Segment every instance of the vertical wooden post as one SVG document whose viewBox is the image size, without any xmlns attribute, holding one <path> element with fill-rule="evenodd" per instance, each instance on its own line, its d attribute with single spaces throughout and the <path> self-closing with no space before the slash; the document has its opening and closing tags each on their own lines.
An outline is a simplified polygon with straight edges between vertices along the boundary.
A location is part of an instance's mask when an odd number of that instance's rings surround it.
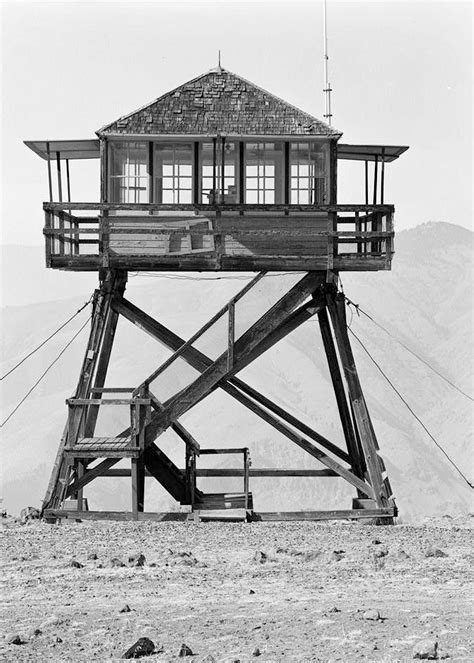
<svg viewBox="0 0 474 663">
<path fill-rule="evenodd" d="M 284 147 L 284 204 L 286 205 L 290 204 L 290 143 L 285 140 Z M 288 211 L 285 212 L 288 214 Z"/>
<path fill-rule="evenodd" d="M 99 146 L 100 148 L 100 199 L 101 203 L 107 202 L 108 198 L 108 181 L 107 183 L 108 175 L 108 148 L 107 143 L 105 138 L 100 138 Z"/>
<path fill-rule="evenodd" d="M 244 448 L 244 489 L 245 509 L 247 510 L 249 507 L 249 452 L 248 448 Z"/>
<path fill-rule="evenodd" d="M 339 364 L 326 308 L 322 308 L 318 314 L 318 319 L 322 338 L 329 369 L 345 439 L 347 448 L 351 461 L 351 466 L 353 471 L 358 477 L 363 478 L 363 471 L 356 438 L 344 388 L 343 380 Z"/>
<path fill-rule="evenodd" d="M 355 421 L 363 449 L 366 463 L 369 481 L 374 490 L 376 506 L 381 507 L 387 506 L 387 495 L 382 476 L 382 463 L 378 453 L 378 445 L 367 408 L 360 383 L 347 331 L 344 296 L 340 294 L 328 295 L 328 306 L 334 328 L 336 340 L 348 388 L 349 396 L 353 409 Z"/>
<path fill-rule="evenodd" d="M 245 145 L 243 141 L 239 141 L 239 179 L 238 183 L 239 189 L 238 203 L 243 204 L 245 203 Z M 241 210 L 239 213 L 240 216 L 244 216 L 244 212 Z"/>
<path fill-rule="evenodd" d="M 368 162 L 366 159 L 364 163 L 365 165 L 365 204 L 368 205 L 369 203 L 369 183 L 368 166 Z"/>
<path fill-rule="evenodd" d="M 384 193 L 385 171 L 385 147 L 382 147 L 382 155 L 381 176 L 381 196 L 380 200 L 381 204 L 384 204 Z"/>
<path fill-rule="evenodd" d="M 222 136 L 221 141 L 221 184 L 220 203 L 222 204 L 224 203 L 225 187 L 225 136 Z"/>
<path fill-rule="evenodd" d="M 193 178 L 192 182 L 193 184 L 193 203 L 196 205 L 200 203 L 200 184 L 201 180 L 200 175 L 200 144 L 197 140 L 194 144 L 194 151 L 193 166 L 192 170 Z"/>
<path fill-rule="evenodd" d="M 376 154 L 374 164 L 374 173 L 373 194 L 373 205 L 377 205 L 377 194 L 378 172 L 378 157 Z"/>
<path fill-rule="evenodd" d="M 52 183 L 51 162 L 50 145 L 49 140 L 46 144 L 47 160 L 48 173 L 49 195 L 49 201 L 53 203 L 53 192 Z"/>
<path fill-rule="evenodd" d="M 212 196 L 210 196 L 210 203 L 215 205 L 217 201 L 216 202 L 217 180 L 217 136 L 212 139 L 213 143 L 213 176 L 212 174 L 213 182 L 213 187 Z"/>
<path fill-rule="evenodd" d="M 59 202 L 63 202 L 62 189 L 61 164 L 60 161 L 60 152 L 57 151 L 56 154 L 57 175 L 57 179 L 58 191 Z"/>
</svg>

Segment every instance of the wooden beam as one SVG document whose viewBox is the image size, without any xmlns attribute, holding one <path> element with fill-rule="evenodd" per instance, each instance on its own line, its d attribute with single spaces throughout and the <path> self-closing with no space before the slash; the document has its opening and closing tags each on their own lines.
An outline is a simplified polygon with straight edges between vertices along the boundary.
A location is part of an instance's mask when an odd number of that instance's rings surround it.
<svg viewBox="0 0 474 663">
<path fill-rule="evenodd" d="M 44 513 L 45 519 L 62 519 L 85 520 L 101 520 L 124 521 L 131 521 L 135 520 L 142 521 L 153 521 L 157 522 L 174 521 L 183 522 L 191 518 L 191 514 L 183 512 L 167 512 L 163 513 L 141 512 L 134 514 L 132 512 L 110 511 L 83 511 L 55 509 L 47 509 Z"/>
<path fill-rule="evenodd" d="M 252 521 L 310 521 L 351 519 L 378 518 L 393 518 L 396 514 L 394 508 L 379 508 L 375 509 L 361 509 L 343 510 L 321 511 L 274 512 L 255 512 L 252 517 Z"/>
<path fill-rule="evenodd" d="M 234 344 L 235 371 L 239 370 L 238 366 L 240 361 L 253 351 L 256 347 L 290 315 L 292 311 L 308 297 L 321 283 L 320 273 L 310 272 L 292 288 L 246 332 Z M 147 443 L 152 441 L 169 427 L 170 423 L 180 417 L 210 392 L 219 381 L 226 378 L 229 373 L 227 369 L 227 353 L 225 352 L 200 376 L 178 394 L 164 403 L 164 412 L 154 416 L 146 429 L 146 439 Z"/>
<path fill-rule="evenodd" d="M 347 401 L 342 377 L 331 331 L 326 307 L 322 309 L 318 312 L 318 317 L 322 338 L 338 409 L 346 443 L 350 458 L 351 467 L 356 475 L 361 478 L 363 477 L 363 472 L 351 417 Z"/>
<path fill-rule="evenodd" d="M 291 429 L 285 424 L 268 413 L 265 413 L 260 407 L 256 407 L 253 411 L 282 434 L 319 461 L 329 469 L 334 471 L 369 497 L 373 496 L 373 488 L 356 476 L 349 470 L 344 467 L 338 462 L 321 451 L 306 439 Z M 230 393 L 232 393 L 236 388 L 229 384 Z"/>
<path fill-rule="evenodd" d="M 263 468 L 249 468 L 249 476 L 252 478 L 257 478 L 278 477 L 282 478 L 293 477 L 338 477 L 339 475 L 332 470 L 326 469 L 285 469 Z M 201 468 L 196 470 L 196 476 L 199 477 L 215 478 L 220 477 L 244 477 L 244 468 Z M 118 468 L 106 470 L 99 476 L 112 478 L 127 477 L 131 477 L 131 470 L 128 468 Z M 153 476 L 147 471 L 145 471 L 145 476 L 149 477 Z"/>
<path fill-rule="evenodd" d="M 227 387 L 228 383 L 238 388 L 238 392 L 233 391 L 232 396 L 238 400 L 241 404 L 255 412 L 256 403 L 250 401 L 249 397 L 293 426 L 324 448 L 343 460 L 349 463 L 349 455 L 344 451 L 289 413 L 240 379 L 233 376 L 226 380 L 220 382 L 218 386 L 229 393 Z M 160 342 L 175 351 L 184 345 L 184 340 L 130 302 L 124 299 L 115 301 L 113 305 L 119 313 L 131 322 Z M 276 330 L 272 336 L 265 339 L 268 346 L 271 340 L 275 342 L 308 319 L 314 314 L 305 307 L 301 307 L 285 322 L 282 328 Z M 192 346 L 188 347 L 186 351 L 182 353 L 182 358 L 194 368 L 202 373 L 212 364 L 212 360 Z M 252 355 L 247 358 L 247 364 L 252 360 Z M 257 350 L 264 351 L 265 347 L 260 346 Z M 314 308 L 314 313 L 318 310 Z"/>
<path fill-rule="evenodd" d="M 347 326 L 345 312 L 345 299 L 343 295 L 339 294 L 327 297 L 329 310 L 334 328 L 336 340 L 348 388 L 349 395 L 359 436 L 363 450 L 368 473 L 369 481 L 374 491 L 374 498 L 378 508 L 387 506 L 387 496 L 382 477 L 381 460 L 378 454 L 378 445 L 372 426 L 360 383 L 347 331 Z"/>
</svg>

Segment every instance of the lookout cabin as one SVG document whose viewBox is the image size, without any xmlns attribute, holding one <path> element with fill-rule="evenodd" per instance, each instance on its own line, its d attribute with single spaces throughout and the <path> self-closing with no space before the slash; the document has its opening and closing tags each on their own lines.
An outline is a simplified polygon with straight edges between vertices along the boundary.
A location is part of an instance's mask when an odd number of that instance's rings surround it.
<svg viewBox="0 0 474 663">
<path fill-rule="evenodd" d="M 385 164 L 398 158 L 408 147 L 342 144 L 340 131 L 219 66 L 98 130 L 94 139 L 25 141 L 26 145 L 47 161 L 50 200 L 44 203 L 45 220 L 46 262 L 48 267 L 77 271 L 91 271 L 101 269 L 203 271 L 318 270 L 353 271 L 390 269 L 393 252 L 393 205 L 384 202 Z M 71 199 L 70 162 L 77 159 L 100 159 L 100 201 L 86 202 Z M 337 163 L 344 159 L 361 161 L 361 200 L 353 204 L 338 204 Z"/>
</svg>

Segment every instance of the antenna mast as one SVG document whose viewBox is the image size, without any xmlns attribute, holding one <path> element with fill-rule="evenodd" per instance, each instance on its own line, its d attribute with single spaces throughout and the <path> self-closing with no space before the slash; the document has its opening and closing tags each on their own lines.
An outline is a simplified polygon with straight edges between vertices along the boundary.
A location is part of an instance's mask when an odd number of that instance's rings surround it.
<svg viewBox="0 0 474 663">
<path fill-rule="evenodd" d="M 324 118 L 326 118 L 330 127 L 332 122 L 331 103 L 331 95 L 332 89 L 328 77 L 328 50 L 327 27 L 327 0 L 323 0 L 323 31 L 324 53 L 324 86 L 323 91 L 325 94 L 325 111 Z"/>
</svg>

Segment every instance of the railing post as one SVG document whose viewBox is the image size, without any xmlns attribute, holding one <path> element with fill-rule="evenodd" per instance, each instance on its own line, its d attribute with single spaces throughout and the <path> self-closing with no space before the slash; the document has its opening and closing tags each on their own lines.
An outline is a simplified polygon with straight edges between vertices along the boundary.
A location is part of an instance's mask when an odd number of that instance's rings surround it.
<svg viewBox="0 0 474 663">
<path fill-rule="evenodd" d="M 109 250 L 110 228 L 109 218 L 108 214 L 108 210 L 102 210 L 102 216 L 99 216 L 99 252 L 102 258 L 102 265 L 105 269 L 109 267 Z"/>
<path fill-rule="evenodd" d="M 250 467 L 249 458 L 249 452 L 248 448 L 244 448 L 244 485 L 245 507 L 246 511 L 249 506 L 249 465 Z"/>
<path fill-rule="evenodd" d="M 52 263 L 51 257 L 52 253 L 52 248 L 53 236 L 47 232 L 51 230 L 51 213 L 49 210 L 45 210 L 45 257 L 46 267 L 51 267 Z"/>
</svg>

